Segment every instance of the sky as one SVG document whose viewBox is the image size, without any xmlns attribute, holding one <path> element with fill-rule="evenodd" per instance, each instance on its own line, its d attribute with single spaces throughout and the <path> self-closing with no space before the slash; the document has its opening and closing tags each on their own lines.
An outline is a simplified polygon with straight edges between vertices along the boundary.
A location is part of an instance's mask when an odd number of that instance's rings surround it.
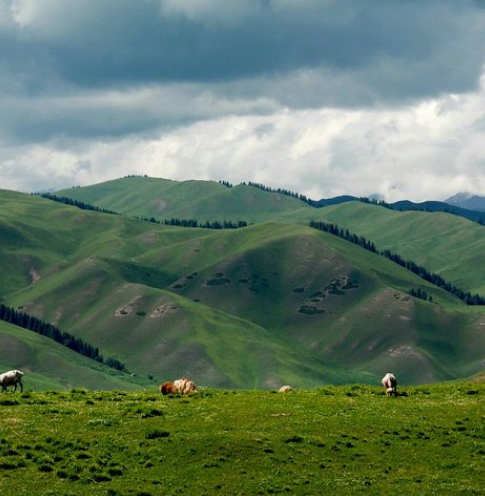
<svg viewBox="0 0 485 496">
<path fill-rule="evenodd" d="M 485 0 L 0 0 L 0 188 L 26 192 L 52 190 L 93 184 L 134 174 L 177 180 L 225 180 L 234 184 L 251 181 L 304 194 L 315 200 L 346 194 L 358 196 L 380 195 L 384 200 L 444 200 L 461 191 L 485 196 Z"/>
</svg>

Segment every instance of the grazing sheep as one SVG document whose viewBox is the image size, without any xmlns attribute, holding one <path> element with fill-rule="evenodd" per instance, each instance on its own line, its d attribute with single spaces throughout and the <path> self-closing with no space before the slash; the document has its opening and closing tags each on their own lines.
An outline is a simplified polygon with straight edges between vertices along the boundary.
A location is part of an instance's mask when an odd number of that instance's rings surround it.
<svg viewBox="0 0 485 496">
<path fill-rule="evenodd" d="M 160 385 L 160 391 L 162 395 L 166 395 L 174 393 L 188 394 L 189 393 L 197 390 L 197 386 L 195 384 L 192 380 L 186 378 L 182 378 L 174 381 L 175 382 L 165 382 Z"/>
<path fill-rule="evenodd" d="M 18 390 L 17 389 L 17 385 L 20 385 L 21 392 L 23 392 L 23 384 L 21 380 L 24 373 L 18 370 L 11 370 L 0 375 L 0 384 L 2 388 L 2 392 L 6 391 L 8 386 L 14 386 L 14 391 Z"/>
<path fill-rule="evenodd" d="M 386 389 L 387 396 L 391 396 L 393 395 L 397 396 L 397 380 L 395 376 L 391 373 L 387 373 L 382 379 L 381 382 L 382 386 Z"/>
<path fill-rule="evenodd" d="M 279 392 L 285 393 L 286 392 L 292 391 L 293 389 L 292 387 L 288 385 L 286 385 L 282 386 L 279 390 Z"/>
</svg>

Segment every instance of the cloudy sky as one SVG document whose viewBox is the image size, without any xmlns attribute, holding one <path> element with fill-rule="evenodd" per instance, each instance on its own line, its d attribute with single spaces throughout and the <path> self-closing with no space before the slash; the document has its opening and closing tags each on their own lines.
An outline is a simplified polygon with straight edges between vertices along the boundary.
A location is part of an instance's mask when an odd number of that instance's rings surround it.
<svg viewBox="0 0 485 496">
<path fill-rule="evenodd" d="M 254 181 L 299 192 L 315 199 L 351 194 L 359 196 L 380 194 L 387 200 L 443 200 L 460 191 L 485 195 L 485 0 L 0 0 L 0 188 L 29 192 L 92 184 L 132 174 L 175 179 L 213 179 L 233 182 Z"/>
</svg>

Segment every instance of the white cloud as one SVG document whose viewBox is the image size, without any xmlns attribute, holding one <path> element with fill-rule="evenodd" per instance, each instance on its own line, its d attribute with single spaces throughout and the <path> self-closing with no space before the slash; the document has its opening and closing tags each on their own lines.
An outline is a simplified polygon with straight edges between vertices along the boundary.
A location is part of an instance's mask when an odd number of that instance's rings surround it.
<svg viewBox="0 0 485 496">
<path fill-rule="evenodd" d="M 9 185 L 15 189 L 40 189 L 98 182 L 130 174 L 145 174 L 172 179 L 224 179 L 234 183 L 250 180 L 303 193 L 315 199 L 346 194 L 362 196 L 378 193 L 388 201 L 407 199 L 417 201 L 445 199 L 462 190 L 480 194 L 485 192 L 485 157 L 482 127 L 476 125 L 485 115 L 485 90 L 482 84 L 480 91 L 461 95 L 449 95 L 400 108 L 356 110 L 328 109 L 293 111 L 288 109 L 264 115 L 236 115 L 210 118 L 150 137 L 130 136 L 113 141 L 84 142 L 77 148 L 59 149 L 54 145 L 26 146 L 23 153 L 1 164 L 2 177 L 11 177 Z M 14 178 L 17 167 L 28 170 L 29 181 Z"/>
<path fill-rule="evenodd" d="M 33 0 L 3 0 L 5 3 L 10 4 L 10 11 L 13 19 L 15 23 L 22 27 L 30 25 L 34 20 L 38 14 L 38 13 L 42 11 L 42 6 L 40 2 Z"/>
</svg>

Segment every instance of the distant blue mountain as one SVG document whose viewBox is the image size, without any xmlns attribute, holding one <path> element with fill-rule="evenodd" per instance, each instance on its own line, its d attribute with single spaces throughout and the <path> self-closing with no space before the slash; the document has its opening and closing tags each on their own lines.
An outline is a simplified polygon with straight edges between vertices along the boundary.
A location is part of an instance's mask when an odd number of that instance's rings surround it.
<svg viewBox="0 0 485 496">
<path fill-rule="evenodd" d="M 361 199 L 354 196 L 344 195 L 333 198 L 327 199 L 313 200 L 309 200 L 308 203 L 312 206 L 319 208 L 328 206 L 335 205 L 351 201 L 358 201 Z"/>
<path fill-rule="evenodd" d="M 447 202 L 435 201 L 428 201 L 417 203 L 407 200 L 400 201 L 393 203 L 388 203 L 373 197 L 363 198 L 347 195 L 343 195 L 335 198 L 315 200 L 306 200 L 312 206 L 318 208 L 339 204 L 351 201 L 360 201 L 379 205 L 393 210 L 402 211 L 413 211 L 444 212 L 460 216 L 476 222 L 485 223 L 485 198 L 481 198 L 483 202 L 483 210 L 474 210 L 458 206 Z"/>
<path fill-rule="evenodd" d="M 485 197 L 471 194 L 467 193 L 459 193 L 454 196 L 446 200 L 446 204 L 447 203 L 454 206 L 476 211 L 485 212 Z"/>
<path fill-rule="evenodd" d="M 434 201 L 428 201 L 417 203 L 405 200 L 406 201 L 400 201 L 387 205 L 394 210 L 406 211 L 413 210 L 436 212 L 444 212 L 454 214 L 478 222 L 485 222 L 485 210 L 481 211 L 471 210 L 450 204 L 446 202 Z"/>
</svg>

